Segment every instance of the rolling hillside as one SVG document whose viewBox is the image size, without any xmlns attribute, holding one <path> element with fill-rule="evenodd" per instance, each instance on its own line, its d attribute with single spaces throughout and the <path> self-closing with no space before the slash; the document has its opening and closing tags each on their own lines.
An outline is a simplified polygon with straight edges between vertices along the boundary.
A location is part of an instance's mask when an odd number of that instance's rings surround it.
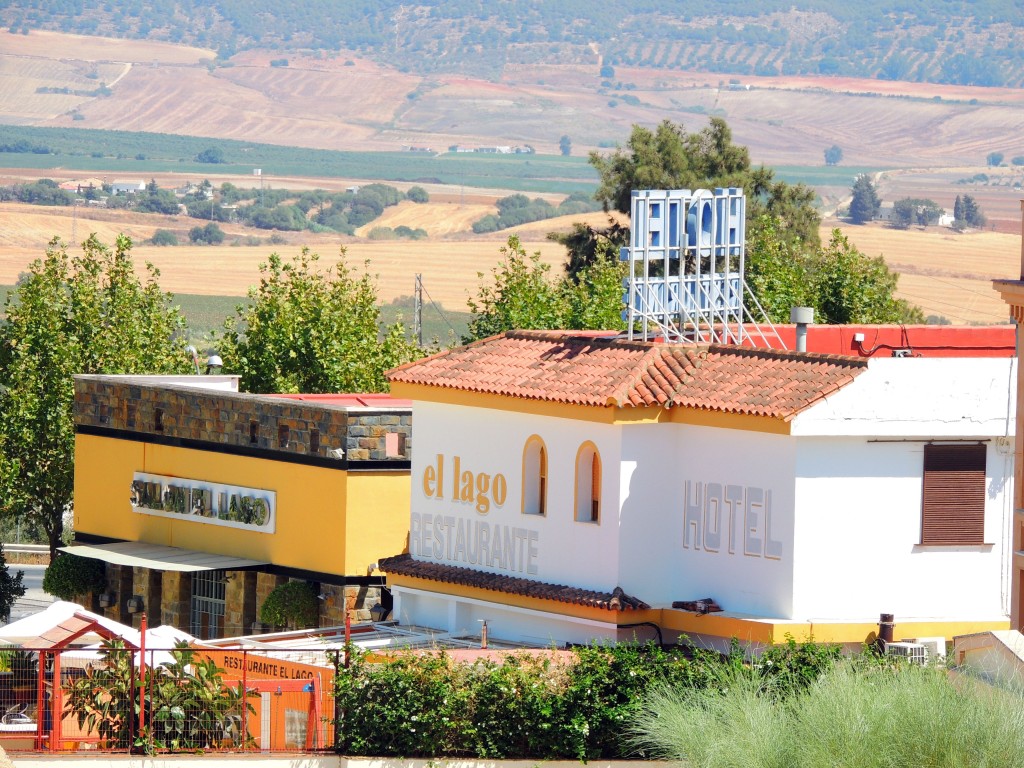
<svg viewBox="0 0 1024 768">
<path fill-rule="evenodd" d="M 425 73 L 469 73 L 497 79 L 508 65 L 545 63 L 622 66 L 749 75 L 803 75 L 846 76 L 970 85 L 1019 86 L 1024 80 L 1024 14 L 1013 0 L 909 0 L 896 6 L 874 0 L 850 4 L 831 0 L 742 0 L 708 0 L 697 5 L 680 0 L 645 5 L 623 0 L 589 3 L 578 0 L 509 0 L 498 4 L 474 0 L 428 0 L 416 5 L 390 0 L 333 3 L 328 0 L 254 0 L 242 4 L 233 0 L 151 0 L 145 4 L 94 0 L 38 0 L 29 7 L 12 0 L 0 1 L 0 22 L 16 35 L 44 29 L 93 35 L 178 42 L 216 50 L 221 61 L 249 49 L 275 50 L 280 64 L 295 54 L 353 52 L 405 71 Z"/>
</svg>

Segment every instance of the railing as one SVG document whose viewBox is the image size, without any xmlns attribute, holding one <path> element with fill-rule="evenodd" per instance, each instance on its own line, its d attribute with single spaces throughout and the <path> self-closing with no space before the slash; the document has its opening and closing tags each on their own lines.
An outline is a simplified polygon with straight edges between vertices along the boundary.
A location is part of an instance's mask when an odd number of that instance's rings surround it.
<svg viewBox="0 0 1024 768">
<path fill-rule="evenodd" d="M 333 680 L 341 660 L 337 651 L 316 649 L 146 649 L 144 657 L 136 650 L 105 646 L 92 649 L 43 650 L 29 649 L 2 649 L 0 659 L 8 669 L 0 674 L 0 745 L 8 751 L 51 751 L 103 750 L 117 752 L 206 751 L 309 752 L 332 750 L 334 742 Z"/>
</svg>

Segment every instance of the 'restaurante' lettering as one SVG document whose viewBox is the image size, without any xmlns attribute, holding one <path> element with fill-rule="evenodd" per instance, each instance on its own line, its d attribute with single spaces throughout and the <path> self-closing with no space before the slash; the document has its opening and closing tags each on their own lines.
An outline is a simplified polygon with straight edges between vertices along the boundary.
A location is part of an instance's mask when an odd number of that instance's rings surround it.
<svg viewBox="0 0 1024 768">
<path fill-rule="evenodd" d="M 416 558 L 462 563 L 533 575 L 538 574 L 539 535 L 537 531 L 514 526 L 497 524 L 478 519 L 468 520 L 450 515 L 422 513 L 411 513 L 409 552 Z"/>
</svg>

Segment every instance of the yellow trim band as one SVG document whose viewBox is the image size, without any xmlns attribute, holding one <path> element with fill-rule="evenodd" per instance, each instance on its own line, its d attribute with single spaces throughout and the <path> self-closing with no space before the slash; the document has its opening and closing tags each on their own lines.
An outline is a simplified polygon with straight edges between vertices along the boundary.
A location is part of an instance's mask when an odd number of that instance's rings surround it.
<svg viewBox="0 0 1024 768">
<path fill-rule="evenodd" d="M 390 385 L 393 397 L 467 407 L 484 408 L 546 417 L 565 418 L 593 423 L 614 424 L 678 423 L 777 434 L 791 434 L 790 422 L 777 418 L 722 412 L 679 406 L 669 408 L 647 407 L 586 406 L 522 398 L 513 396 L 471 392 L 427 385 L 395 382 Z"/>
</svg>

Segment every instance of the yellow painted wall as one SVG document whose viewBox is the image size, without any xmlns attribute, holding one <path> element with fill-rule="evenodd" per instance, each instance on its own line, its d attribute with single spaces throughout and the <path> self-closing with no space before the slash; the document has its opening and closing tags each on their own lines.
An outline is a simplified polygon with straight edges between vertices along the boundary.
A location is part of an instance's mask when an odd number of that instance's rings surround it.
<svg viewBox="0 0 1024 768">
<path fill-rule="evenodd" d="M 349 566 L 349 575 L 368 575 L 368 566 L 382 558 L 404 553 L 408 548 L 410 509 L 410 478 L 408 473 L 382 472 L 349 472 L 347 476 L 348 485 L 347 491 L 349 518 L 344 559 Z M 393 514 L 396 509 L 400 510 L 400 514 Z M 373 575 L 380 575 L 378 570 Z"/>
<path fill-rule="evenodd" d="M 364 576 L 369 562 L 405 551 L 411 497 L 408 472 L 357 473 L 318 467 L 88 435 L 77 435 L 75 453 L 75 531 L 112 538 L 140 541 L 272 562 L 277 565 L 339 575 Z M 220 526 L 189 519 L 173 519 L 134 512 L 128 499 L 134 472 L 140 472 L 276 491 L 275 533 Z"/>
</svg>

